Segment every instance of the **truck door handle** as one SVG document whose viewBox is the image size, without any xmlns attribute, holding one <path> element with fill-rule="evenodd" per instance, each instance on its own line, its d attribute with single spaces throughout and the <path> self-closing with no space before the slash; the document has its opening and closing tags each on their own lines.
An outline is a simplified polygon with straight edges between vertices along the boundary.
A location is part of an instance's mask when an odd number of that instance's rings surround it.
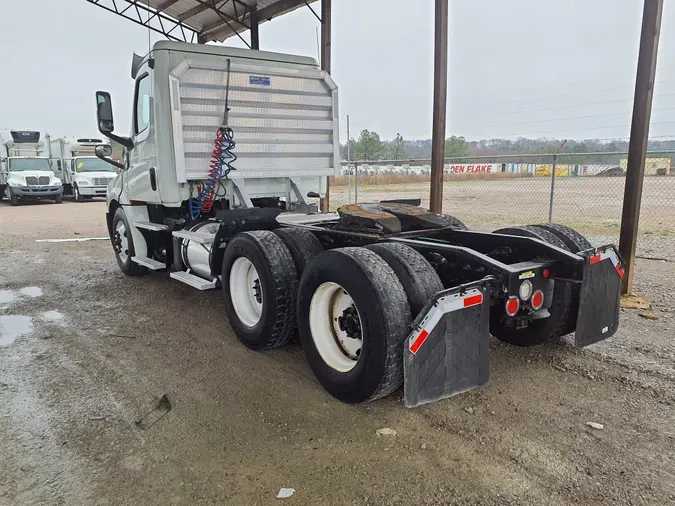
<svg viewBox="0 0 675 506">
<path fill-rule="evenodd" d="M 152 166 L 149 170 L 150 178 L 150 182 L 152 190 L 155 191 L 157 190 L 156 173 L 156 169 Z"/>
</svg>

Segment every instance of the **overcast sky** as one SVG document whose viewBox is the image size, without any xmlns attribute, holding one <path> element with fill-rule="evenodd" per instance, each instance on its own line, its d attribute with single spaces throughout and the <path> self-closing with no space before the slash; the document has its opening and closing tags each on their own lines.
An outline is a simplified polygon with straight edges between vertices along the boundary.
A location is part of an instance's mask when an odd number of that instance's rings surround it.
<svg viewBox="0 0 675 506">
<path fill-rule="evenodd" d="M 626 138 L 629 134 L 632 99 L 643 0 L 451 0 L 450 16 L 448 134 L 463 135 L 471 139 L 502 137 Z M 25 0 L 2 3 L 0 103 L 0 127 L 39 129 L 56 136 L 78 136 L 95 134 L 94 92 L 99 88 L 112 93 L 118 132 L 128 132 L 133 84 L 129 75 L 132 52 L 147 53 L 148 40 L 147 30 L 83 0 Z M 384 138 L 392 138 L 398 131 L 407 139 L 431 137 L 433 0 L 335 0 L 333 20 L 333 76 L 340 89 L 343 141 L 346 137 L 344 117 L 350 113 L 353 137 L 364 127 L 378 132 Z M 667 0 L 664 12 L 651 136 L 675 138 L 675 4 Z M 261 49 L 317 57 L 316 30 L 318 22 L 306 6 L 294 12 L 260 26 Z M 235 37 L 226 43 L 242 47 Z"/>
</svg>

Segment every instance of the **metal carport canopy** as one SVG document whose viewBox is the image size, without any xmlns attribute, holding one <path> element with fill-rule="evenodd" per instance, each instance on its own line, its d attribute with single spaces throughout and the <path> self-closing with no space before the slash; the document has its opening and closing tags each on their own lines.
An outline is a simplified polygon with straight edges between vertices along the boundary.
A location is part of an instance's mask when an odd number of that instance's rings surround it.
<svg viewBox="0 0 675 506">
<path fill-rule="evenodd" d="M 254 28 L 251 36 L 257 38 L 257 25 L 311 3 L 317 0 L 86 0 L 89 2 L 159 33 L 170 39 L 187 42 L 221 42 L 228 38 Z"/>
</svg>

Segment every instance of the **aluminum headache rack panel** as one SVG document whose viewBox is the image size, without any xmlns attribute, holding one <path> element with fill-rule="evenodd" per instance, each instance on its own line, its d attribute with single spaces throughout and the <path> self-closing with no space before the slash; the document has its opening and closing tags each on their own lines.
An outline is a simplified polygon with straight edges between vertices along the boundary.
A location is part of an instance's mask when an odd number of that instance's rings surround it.
<svg viewBox="0 0 675 506">
<path fill-rule="evenodd" d="M 229 125 L 234 132 L 236 162 L 232 163 L 236 170 L 230 177 L 243 178 L 287 178 L 333 176 L 339 168 L 339 136 L 337 88 L 329 76 L 318 68 L 285 62 L 265 61 L 231 57 L 228 94 L 228 57 L 219 58 L 219 62 L 212 61 L 206 62 L 195 55 L 180 62 L 170 74 L 170 89 L 177 176 L 179 182 L 205 179 L 208 173 L 216 132 L 222 122 L 227 96 L 229 109 Z"/>
</svg>

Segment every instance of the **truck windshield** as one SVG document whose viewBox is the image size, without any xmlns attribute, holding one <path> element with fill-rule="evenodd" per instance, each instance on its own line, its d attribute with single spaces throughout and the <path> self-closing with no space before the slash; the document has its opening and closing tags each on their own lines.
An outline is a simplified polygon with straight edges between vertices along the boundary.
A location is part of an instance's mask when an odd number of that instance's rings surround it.
<svg viewBox="0 0 675 506">
<path fill-rule="evenodd" d="M 93 158 L 75 158 L 75 168 L 76 172 L 80 173 L 85 172 L 115 172 L 115 167 L 101 159 L 92 157 Z"/>
<path fill-rule="evenodd" d="M 45 158 L 9 158 L 9 171 L 51 171 L 52 169 L 49 162 L 49 159 Z"/>
</svg>

